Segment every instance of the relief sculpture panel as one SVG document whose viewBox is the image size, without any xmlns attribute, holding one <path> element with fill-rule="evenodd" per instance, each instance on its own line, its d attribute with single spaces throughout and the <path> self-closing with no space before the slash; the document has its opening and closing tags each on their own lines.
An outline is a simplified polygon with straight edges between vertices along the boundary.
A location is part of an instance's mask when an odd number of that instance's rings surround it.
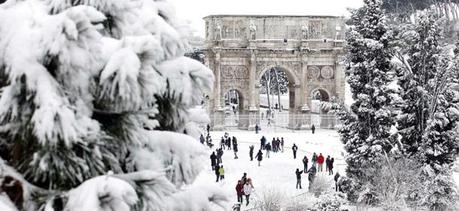
<svg viewBox="0 0 459 211">
<path fill-rule="evenodd" d="M 324 66 L 321 70 L 321 74 L 322 78 L 327 79 L 332 79 L 334 74 L 333 68 L 329 66 Z"/>
<path fill-rule="evenodd" d="M 221 72 L 223 79 L 248 79 L 249 77 L 248 68 L 245 66 L 240 65 L 234 66 L 226 65 L 228 66 L 222 66 L 221 68 Z"/>
</svg>

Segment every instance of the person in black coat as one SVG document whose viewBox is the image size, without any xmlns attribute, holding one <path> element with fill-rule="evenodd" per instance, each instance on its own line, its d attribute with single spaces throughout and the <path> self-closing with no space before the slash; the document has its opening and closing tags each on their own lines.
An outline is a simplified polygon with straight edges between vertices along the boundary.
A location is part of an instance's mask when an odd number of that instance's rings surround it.
<svg viewBox="0 0 459 211">
<path fill-rule="evenodd" d="M 234 159 L 238 159 L 237 152 L 238 152 L 238 148 L 237 139 L 233 136 L 232 142 L 233 146 L 234 155 L 235 155 Z"/>
<path fill-rule="evenodd" d="M 212 170 L 215 170 L 215 166 L 217 165 L 217 155 L 216 157 L 215 152 L 211 152 L 213 153 L 210 155 Z"/>
<path fill-rule="evenodd" d="M 338 182 L 339 182 L 340 175 L 339 172 L 337 172 L 334 177 L 335 185 L 335 191 L 341 191 L 341 187 L 340 187 Z"/>
<path fill-rule="evenodd" d="M 250 161 L 254 161 L 253 160 L 254 147 L 252 144 L 249 148 L 249 151 Z"/>
<path fill-rule="evenodd" d="M 202 135 L 204 134 L 201 134 L 200 139 L 200 143 L 203 144 L 204 144 L 205 140 L 204 136 Z"/>
<path fill-rule="evenodd" d="M 313 124 L 311 128 L 312 132 L 313 135 L 315 132 L 315 125 Z"/>
<path fill-rule="evenodd" d="M 328 155 L 325 162 L 326 164 L 326 172 L 331 172 L 329 171 L 330 169 L 330 163 L 331 159 L 329 155 Z"/>
<path fill-rule="evenodd" d="M 331 158 L 329 162 L 329 175 L 333 175 L 334 160 L 334 158 Z"/>
<path fill-rule="evenodd" d="M 263 154 L 261 150 L 262 149 L 260 149 L 256 156 L 256 157 L 258 161 L 258 165 L 259 167 L 263 158 Z"/>
<path fill-rule="evenodd" d="M 301 175 L 303 172 L 304 171 L 300 171 L 297 167 L 295 174 L 296 174 L 297 181 L 296 185 L 296 189 L 298 189 L 299 186 L 299 189 L 302 189 L 301 182 Z"/>
<path fill-rule="evenodd" d="M 303 162 L 304 170 L 302 171 L 306 172 L 308 169 L 308 159 L 306 155 L 305 155 L 302 161 Z"/>
<path fill-rule="evenodd" d="M 263 150 L 265 149 L 266 139 L 263 135 L 260 141 L 260 149 Z"/>
<path fill-rule="evenodd" d="M 260 128 L 259 127 L 257 123 L 255 126 L 255 131 L 257 135 L 258 133 Z"/>
<path fill-rule="evenodd" d="M 296 145 L 297 144 L 293 144 L 292 148 L 294 159 L 296 159 L 296 155 L 298 148 Z"/>
</svg>

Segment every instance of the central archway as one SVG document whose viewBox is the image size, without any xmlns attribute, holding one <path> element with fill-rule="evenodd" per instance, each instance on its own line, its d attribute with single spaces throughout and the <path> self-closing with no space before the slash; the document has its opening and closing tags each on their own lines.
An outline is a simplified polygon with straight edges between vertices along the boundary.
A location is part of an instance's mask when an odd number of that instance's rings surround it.
<svg viewBox="0 0 459 211">
<path fill-rule="evenodd" d="M 300 94 L 298 78 L 291 69 L 276 65 L 273 65 L 263 69 L 257 77 L 257 99 L 257 105 L 259 109 L 258 122 L 261 127 L 271 127 L 294 128 L 298 127 L 295 120 L 295 115 L 297 112 L 297 108 L 299 104 L 297 95 Z"/>
</svg>

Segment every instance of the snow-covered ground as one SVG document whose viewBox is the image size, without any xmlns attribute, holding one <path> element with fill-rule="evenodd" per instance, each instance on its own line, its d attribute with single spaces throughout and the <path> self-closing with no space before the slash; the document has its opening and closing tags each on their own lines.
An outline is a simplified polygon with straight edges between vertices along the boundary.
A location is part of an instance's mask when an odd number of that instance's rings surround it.
<svg viewBox="0 0 459 211">
<path fill-rule="evenodd" d="M 289 96 L 288 94 L 284 94 L 280 96 L 281 105 L 282 105 L 284 109 L 288 109 L 289 107 Z M 268 102 L 267 95 L 265 94 L 260 94 L 260 104 L 261 106 L 268 107 Z M 278 103 L 278 96 L 276 95 L 271 95 L 270 101 L 273 106 L 277 103 Z"/>
<path fill-rule="evenodd" d="M 313 152 L 322 153 L 325 157 L 328 155 L 335 158 L 334 171 L 343 172 L 345 165 L 343 158 L 343 147 L 337 132 L 332 130 L 317 130 L 314 135 L 310 131 L 288 132 L 275 132 L 263 131 L 263 134 L 255 134 L 253 131 L 235 131 L 229 132 L 230 136 L 235 136 L 238 140 L 239 146 L 238 159 L 234 159 L 234 155 L 233 151 L 225 150 L 223 157 L 223 164 L 225 171 L 225 180 L 219 183 L 231 198 L 235 204 L 237 201 L 235 187 L 238 181 L 242 176 L 245 171 L 248 175 L 252 179 L 255 190 L 254 198 L 258 196 L 262 193 L 273 188 L 280 190 L 286 199 L 307 192 L 307 174 L 303 174 L 302 183 L 304 189 L 300 190 L 295 189 L 296 180 L 295 171 L 298 167 L 301 171 L 303 167 L 302 158 L 306 155 L 310 161 Z M 263 135 L 270 141 L 275 137 L 283 137 L 285 141 L 284 153 L 271 153 L 270 158 L 266 158 L 266 154 L 263 150 L 263 160 L 259 168 L 256 160 L 250 162 L 249 153 L 249 145 L 255 145 L 254 155 L 259 150 L 261 136 Z M 209 159 L 206 169 L 197 180 L 198 183 L 210 182 L 215 183 L 215 175 L 211 168 Z M 211 132 L 212 139 L 214 140 L 214 144 L 219 144 L 219 140 L 224 134 L 224 132 Z M 299 147 L 297 155 L 297 159 L 293 159 L 293 154 L 291 148 L 294 143 Z M 248 208 L 243 205 L 243 210 Z M 332 175 L 328 178 L 332 181 Z M 209 149 L 209 157 L 211 152 Z"/>
<path fill-rule="evenodd" d="M 247 206 L 242 206 L 242 210 L 250 210 L 263 192 L 275 189 L 279 190 L 284 197 L 284 201 L 288 201 L 296 196 L 307 192 L 308 188 L 307 174 L 303 174 L 302 182 L 303 188 L 300 190 L 295 188 L 296 181 L 295 172 L 296 168 L 303 169 L 302 159 L 304 155 L 308 156 L 309 161 L 314 152 L 321 153 L 326 157 L 328 155 L 335 158 L 334 172 L 338 171 L 343 175 L 345 167 L 343 144 L 339 140 L 339 136 L 337 132 L 333 130 L 317 130 L 314 135 L 309 131 L 283 131 L 285 132 L 264 131 L 260 134 L 256 134 L 252 131 L 233 131 L 229 132 L 230 136 L 235 136 L 238 140 L 239 146 L 238 159 L 234 159 L 234 154 L 232 150 L 225 150 L 223 157 L 223 164 L 225 171 L 225 180 L 218 183 L 224 190 L 231 200 L 232 204 L 237 202 L 235 187 L 237 182 L 242 176 L 245 171 L 248 175 L 248 177 L 252 178 L 255 192 L 252 196 L 252 203 Z M 249 153 L 249 145 L 255 145 L 254 155 L 258 151 L 262 134 L 270 141 L 274 137 L 284 137 L 285 143 L 284 152 L 274 153 L 271 152 L 270 158 L 266 158 L 266 154 L 263 150 L 263 160 L 259 168 L 256 159 L 250 162 Z M 206 168 L 197 179 L 197 183 L 215 183 L 215 175 L 211 168 L 209 159 L 207 159 Z M 224 132 L 210 132 L 215 144 L 219 145 L 220 139 L 224 134 Z M 293 154 L 291 148 L 294 143 L 300 148 L 297 154 L 297 159 L 293 159 Z M 459 172 L 455 172 L 454 176 L 457 184 L 459 184 Z M 328 178 L 332 181 L 332 175 Z M 209 149 L 209 156 L 212 151 Z M 212 150 L 216 150 L 215 146 Z M 323 171 L 322 174 L 327 175 Z"/>
</svg>

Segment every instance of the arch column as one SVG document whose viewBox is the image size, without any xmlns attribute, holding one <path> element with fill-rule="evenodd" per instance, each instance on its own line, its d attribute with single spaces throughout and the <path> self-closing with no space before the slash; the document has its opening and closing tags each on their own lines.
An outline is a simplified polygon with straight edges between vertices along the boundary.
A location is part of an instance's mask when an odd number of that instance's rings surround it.
<svg viewBox="0 0 459 211">
<path fill-rule="evenodd" d="M 255 130 L 255 126 L 259 121 L 258 117 L 259 115 L 259 110 L 256 104 L 256 97 L 259 97 L 257 92 L 256 91 L 256 84 L 257 80 L 256 73 L 257 72 L 256 68 L 256 51 L 251 50 L 251 55 L 250 59 L 249 78 L 249 94 L 248 98 L 249 102 L 246 113 L 248 114 L 247 127 L 248 130 Z"/>
<path fill-rule="evenodd" d="M 288 128 L 291 129 L 296 130 L 300 129 L 302 125 L 302 121 L 301 108 L 302 88 L 300 84 L 295 84 L 289 87 L 289 119 Z"/>
<path fill-rule="evenodd" d="M 220 58 L 221 56 L 219 51 L 217 51 L 215 55 L 215 83 L 214 100 L 213 98 L 214 106 L 214 112 L 213 117 L 211 120 L 211 126 L 213 130 L 223 130 L 225 127 L 224 123 L 225 119 L 225 112 L 224 107 L 222 104 L 223 100 L 224 102 L 221 86 L 221 69 Z"/>
</svg>

